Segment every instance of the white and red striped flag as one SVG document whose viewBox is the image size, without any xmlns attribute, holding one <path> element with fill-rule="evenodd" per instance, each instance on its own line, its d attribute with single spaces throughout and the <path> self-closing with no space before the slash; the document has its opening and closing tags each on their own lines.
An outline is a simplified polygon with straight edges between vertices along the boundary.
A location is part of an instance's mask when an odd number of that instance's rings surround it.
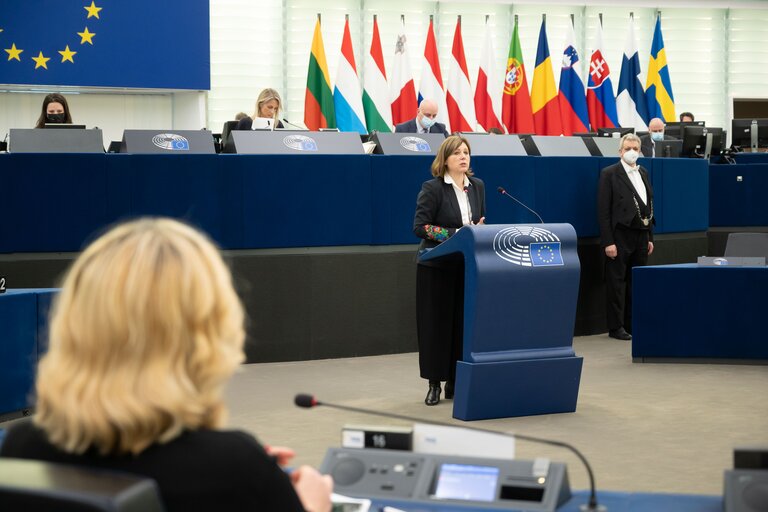
<svg viewBox="0 0 768 512">
<path fill-rule="evenodd" d="M 401 16 L 401 29 L 398 35 L 392 72 L 390 86 L 392 100 L 391 104 L 392 122 L 396 125 L 408 121 L 416 116 L 418 105 L 416 95 L 414 82 L 409 60 L 406 49 L 406 41 L 404 16 Z"/>
<path fill-rule="evenodd" d="M 447 86 L 446 99 L 448 114 L 452 130 L 461 132 L 474 131 L 475 117 L 475 110 L 472 95 L 472 90 L 465 57 L 461 32 L 461 16 L 458 16 L 453 42 L 451 62 Z"/>
<path fill-rule="evenodd" d="M 499 100 L 501 97 L 502 91 L 501 87 L 495 87 L 495 84 L 500 84 L 501 80 L 497 78 L 493 72 L 494 68 L 494 54 L 491 35 L 487 25 L 488 17 L 486 17 L 486 22 L 485 39 L 477 77 L 474 101 L 477 122 L 486 132 L 493 128 L 497 128 L 504 131 L 498 112 L 500 112 Z"/>
<path fill-rule="evenodd" d="M 369 131 L 392 132 L 391 106 L 389 100 L 389 94 L 377 20 L 377 15 L 373 16 L 373 31 L 370 51 L 365 60 L 365 81 L 363 95 L 363 105 L 367 127 Z"/>
<path fill-rule="evenodd" d="M 430 14 L 430 22 L 427 35 L 424 53 L 424 61 L 422 69 L 422 75 L 419 87 L 419 103 L 424 99 L 428 99 L 434 101 L 438 107 L 438 112 L 436 117 L 436 121 L 444 124 L 448 133 L 452 132 L 448 115 L 445 94 L 436 41 L 433 28 L 433 16 Z"/>
</svg>

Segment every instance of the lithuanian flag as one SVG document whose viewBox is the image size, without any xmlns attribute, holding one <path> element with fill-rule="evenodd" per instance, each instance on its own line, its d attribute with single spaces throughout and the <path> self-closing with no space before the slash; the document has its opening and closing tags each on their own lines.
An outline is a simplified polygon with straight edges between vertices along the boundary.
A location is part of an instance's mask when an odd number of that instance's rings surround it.
<svg viewBox="0 0 768 512">
<path fill-rule="evenodd" d="M 309 62 L 305 100 L 304 124 L 311 130 L 317 130 L 321 128 L 336 128 L 333 96 L 323 44 L 319 15 L 314 32 Z"/>
</svg>

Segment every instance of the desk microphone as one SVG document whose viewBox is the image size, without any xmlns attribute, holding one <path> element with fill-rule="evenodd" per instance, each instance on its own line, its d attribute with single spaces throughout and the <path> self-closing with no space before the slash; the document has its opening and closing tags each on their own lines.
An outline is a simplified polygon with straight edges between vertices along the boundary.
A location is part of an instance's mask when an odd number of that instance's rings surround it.
<svg viewBox="0 0 768 512">
<path fill-rule="evenodd" d="M 582 512 L 593 511 L 606 512 L 607 508 L 598 504 L 594 477 L 592 469 L 584 455 L 574 446 L 564 442 L 518 434 L 512 434 L 501 431 L 476 427 L 461 426 L 460 428 L 511 437 L 534 443 L 544 444 L 564 448 L 575 454 L 585 467 L 588 475 L 590 487 L 590 495 L 588 504 L 579 506 Z M 295 405 L 302 408 L 311 408 L 319 406 L 323 406 L 350 412 L 372 415 L 411 422 L 428 424 L 456 428 L 457 425 L 446 422 L 422 419 L 404 415 L 323 402 L 316 399 L 314 395 L 301 393 L 295 395 L 294 400 Z"/>
<path fill-rule="evenodd" d="M 469 222 L 470 226 L 472 223 L 472 215 L 471 204 L 469 198 L 469 187 L 468 185 L 463 188 L 465 195 L 467 206 L 468 212 Z"/>
<path fill-rule="evenodd" d="M 307 128 L 296 124 L 291 122 L 284 118 L 280 119 L 280 121 L 293 127 L 303 131 L 307 130 Z"/>
<path fill-rule="evenodd" d="M 506 196 L 510 198 L 522 206 L 535 215 L 543 225 L 544 222 L 540 215 L 536 212 L 510 194 L 502 187 L 498 187 L 497 189 L 499 193 Z"/>
</svg>

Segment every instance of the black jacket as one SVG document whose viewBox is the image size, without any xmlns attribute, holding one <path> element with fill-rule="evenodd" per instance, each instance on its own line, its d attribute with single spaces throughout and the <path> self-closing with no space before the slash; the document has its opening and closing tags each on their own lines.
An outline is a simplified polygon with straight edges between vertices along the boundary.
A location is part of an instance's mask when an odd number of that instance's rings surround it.
<svg viewBox="0 0 768 512">
<path fill-rule="evenodd" d="M 444 228 L 450 238 L 462 224 L 460 207 L 452 185 L 445 183 L 442 177 L 437 177 L 423 183 L 422 188 L 417 198 L 417 203 L 414 221 L 413 231 L 422 241 L 418 250 L 437 246 L 441 241 L 436 240 L 425 227 L 429 225 L 438 228 Z M 469 177 L 470 184 L 468 194 L 473 223 L 477 223 L 485 214 L 485 192 L 483 180 L 473 177 Z"/>
<path fill-rule="evenodd" d="M 614 229 L 619 225 L 630 227 L 637 214 L 637 208 L 633 199 L 635 190 L 621 162 L 615 164 L 602 169 L 599 181 L 598 200 L 598 217 L 600 229 L 601 246 L 606 247 L 614 244 Z M 648 206 L 652 205 L 653 193 L 647 172 L 643 167 L 639 165 L 639 171 L 647 190 Z M 653 239 L 653 229 L 654 219 L 649 227 L 649 235 L 651 242 Z"/>
<path fill-rule="evenodd" d="M 418 133 L 418 130 L 416 118 L 415 118 L 400 124 L 396 125 L 395 130 L 396 133 Z M 446 129 L 444 124 L 437 122 L 430 128 L 429 133 L 442 133 L 446 138 L 449 135 Z"/>
<path fill-rule="evenodd" d="M 236 130 L 252 130 L 253 119 L 250 117 L 245 117 L 239 121 Z M 278 120 L 274 128 L 284 128 L 284 126 L 280 120 Z"/>
</svg>

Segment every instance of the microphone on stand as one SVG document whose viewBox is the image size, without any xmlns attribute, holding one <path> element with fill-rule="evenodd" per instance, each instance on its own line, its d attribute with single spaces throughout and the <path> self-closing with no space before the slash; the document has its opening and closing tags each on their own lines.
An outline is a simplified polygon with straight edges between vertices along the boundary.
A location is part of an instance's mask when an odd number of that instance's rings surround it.
<svg viewBox="0 0 768 512">
<path fill-rule="evenodd" d="M 472 219 L 472 215 L 471 204 L 469 198 L 469 187 L 468 185 L 463 188 L 465 195 L 467 206 L 468 211 L 469 223 L 471 225 L 473 224 Z"/>
<path fill-rule="evenodd" d="M 580 510 L 585 512 L 590 511 L 607 512 L 607 507 L 598 504 L 594 476 L 592 469 L 584 455 L 572 445 L 564 442 L 526 435 L 514 434 L 496 430 L 474 427 L 459 427 L 481 432 L 509 436 L 526 441 L 564 448 L 572 452 L 582 463 L 587 471 L 590 487 L 589 503 L 580 506 Z M 310 408 L 321 406 L 357 413 L 372 415 L 411 422 L 428 424 L 456 428 L 455 424 L 433 420 L 426 420 L 410 416 L 324 402 L 317 400 L 314 395 L 301 393 L 295 395 L 294 400 L 295 405 L 302 408 Z"/>
<path fill-rule="evenodd" d="M 281 121 L 286 124 L 303 131 L 305 131 L 308 129 L 304 126 L 301 126 L 291 122 L 284 118 L 282 118 Z"/>
<path fill-rule="evenodd" d="M 516 198 L 508 193 L 503 187 L 498 187 L 497 189 L 499 193 L 506 196 L 510 198 L 522 206 L 535 215 L 543 225 L 544 222 L 540 215 L 532 209 Z"/>
</svg>

